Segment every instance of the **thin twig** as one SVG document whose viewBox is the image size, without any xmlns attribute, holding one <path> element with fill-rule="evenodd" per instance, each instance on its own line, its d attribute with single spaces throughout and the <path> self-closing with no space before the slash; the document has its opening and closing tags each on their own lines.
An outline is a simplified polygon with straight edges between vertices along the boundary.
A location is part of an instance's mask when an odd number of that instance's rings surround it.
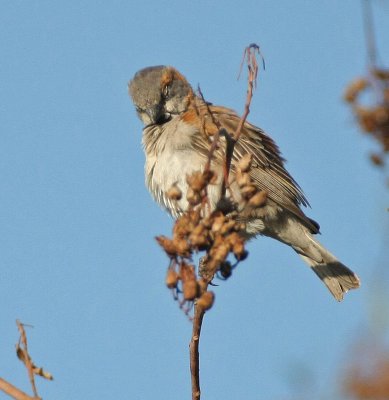
<svg viewBox="0 0 389 400">
<path fill-rule="evenodd" d="M 38 397 L 32 397 L 28 395 L 5 380 L 1 378 L 0 379 L 0 390 L 2 391 L 9 396 L 16 400 L 42 400 Z"/>
<path fill-rule="evenodd" d="M 30 356 L 29 357 L 27 342 L 27 337 L 24 329 L 24 325 L 18 320 L 16 322 L 18 329 L 20 333 L 20 337 L 18 347 L 19 350 L 23 352 L 23 361 L 25 364 L 31 384 L 34 395 L 34 396 L 38 398 L 38 395 L 36 387 L 35 382 L 33 367 Z M 20 342 L 21 343 L 23 347 L 20 346 Z"/>
<path fill-rule="evenodd" d="M 258 73 L 258 64 L 256 58 L 257 53 L 262 57 L 263 66 L 264 68 L 264 60 L 260 52 L 259 47 L 255 44 L 251 44 L 245 48 L 241 69 L 245 59 L 248 67 L 248 85 L 245 109 L 236 130 L 233 135 L 228 133 L 214 116 L 199 87 L 198 90 L 201 99 L 202 99 L 213 124 L 217 127 L 217 131 L 214 135 L 206 163 L 205 170 L 209 170 L 214 153 L 217 148 L 220 136 L 224 136 L 226 140 L 226 157 L 224 165 L 224 176 L 222 188 L 221 198 L 225 197 L 226 191 L 229 185 L 228 178 L 235 144 L 239 139 L 241 132 L 250 110 L 250 106 L 253 95 L 253 91 L 256 86 L 256 81 Z M 192 335 L 189 347 L 190 349 L 190 362 L 192 393 L 192 400 L 200 400 L 201 396 L 200 384 L 199 361 L 199 346 L 202 324 L 205 313 L 204 309 L 195 303 L 194 308 Z M 205 292 L 216 271 L 213 271 L 208 278 L 202 278 L 202 290 Z M 201 271 L 201 262 L 207 262 L 201 259 L 199 269 Z"/>
<path fill-rule="evenodd" d="M 192 394 L 192 400 L 200 400 L 201 394 L 200 385 L 199 362 L 199 346 L 201 331 L 202 323 L 205 312 L 205 310 L 195 304 L 194 308 L 193 325 L 192 336 L 189 348 L 190 348 L 190 368 L 191 372 Z"/>
<path fill-rule="evenodd" d="M 233 137 L 233 139 L 236 143 L 241 135 L 241 131 L 246 120 L 250 112 L 250 108 L 251 102 L 253 95 L 253 91 L 256 86 L 257 78 L 259 69 L 256 57 L 257 54 L 261 56 L 263 63 L 264 68 L 264 60 L 260 52 L 259 46 L 255 44 L 251 44 L 247 47 L 246 47 L 244 52 L 240 70 L 241 70 L 246 57 L 246 61 L 248 69 L 248 86 L 246 99 L 244 112 L 240 120 L 236 130 Z"/>
<path fill-rule="evenodd" d="M 226 157 L 226 161 L 227 181 L 231 166 L 232 158 L 235 145 L 239 139 L 242 131 L 242 129 L 250 112 L 250 107 L 253 95 L 254 88 L 256 87 L 257 78 L 259 69 L 256 57 L 257 54 L 261 56 L 263 67 L 265 69 L 265 64 L 264 59 L 257 44 L 251 44 L 245 48 L 243 55 L 238 78 L 239 78 L 245 59 L 247 64 L 248 72 L 248 84 L 246 100 L 245 105 L 244 112 L 242 116 L 239 121 L 237 128 L 232 137 L 230 136 L 227 140 Z"/>
<path fill-rule="evenodd" d="M 363 14 L 364 25 L 364 29 L 366 44 L 369 68 L 373 68 L 376 66 L 377 58 L 376 39 L 375 41 L 374 24 L 372 10 L 371 0 L 362 0 Z"/>
</svg>

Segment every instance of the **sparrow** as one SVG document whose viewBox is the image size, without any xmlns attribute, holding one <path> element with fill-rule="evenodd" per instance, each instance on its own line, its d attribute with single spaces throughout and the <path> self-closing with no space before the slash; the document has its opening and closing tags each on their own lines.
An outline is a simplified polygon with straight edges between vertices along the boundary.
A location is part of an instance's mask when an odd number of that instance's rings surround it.
<svg viewBox="0 0 389 400">
<path fill-rule="evenodd" d="M 209 158 L 210 147 L 217 132 L 221 133 L 219 138 L 220 142 L 212 158 L 211 166 L 217 177 L 216 181 L 208 187 L 207 197 L 212 209 L 216 207 L 221 198 L 223 181 L 223 167 L 225 163 L 227 137 L 233 135 L 241 119 L 235 111 L 206 102 L 200 95 L 196 94 L 184 76 L 171 66 L 151 66 L 138 71 L 129 83 L 129 93 L 139 117 L 144 125 L 142 142 L 146 158 L 145 167 L 145 178 L 146 184 L 153 198 L 176 219 L 190 207 L 185 195 L 189 189 L 186 177 L 196 171 L 203 171 Z M 305 215 L 301 208 L 309 204 L 301 188 L 285 168 L 285 161 L 274 141 L 261 129 L 246 121 L 233 151 L 229 176 L 229 190 L 231 197 L 237 204 L 238 215 L 245 224 L 245 237 L 250 238 L 261 235 L 270 237 L 290 246 L 308 265 L 325 284 L 336 300 L 341 301 L 348 290 L 357 288 L 361 285 L 358 276 L 343 264 L 313 236 L 319 233 L 319 225 Z M 239 161 L 248 153 L 253 158 L 249 172 L 251 180 L 258 189 L 266 192 L 267 198 L 265 205 L 251 210 L 249 214 L 245 213 L 240 192 L 235 178 Z M 171 200 L 167 193 L 174 184 L 184 193 L 180 200 Z"/>
</svg>

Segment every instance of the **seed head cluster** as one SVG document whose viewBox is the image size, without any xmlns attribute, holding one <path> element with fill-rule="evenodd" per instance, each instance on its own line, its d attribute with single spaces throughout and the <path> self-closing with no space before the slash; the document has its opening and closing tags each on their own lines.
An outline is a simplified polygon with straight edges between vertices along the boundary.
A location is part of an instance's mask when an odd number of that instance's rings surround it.
<svg viewBox="0 0 389 400">
<path fill-rule="evenodd" d="M 178 218 L 173 227 L 172 237 L 158 236 L 156 240 L 171 260 L 167 271 L 166 280 L 167 287 L 173 291 L 174 296 L 180 303 L 181 308 L 188 314 L 194 302 L 204 310 L 210 309 L 214 301 L 214 293 L 208 290 L 208 286 L 216 276 L 224 280 L 228 279 L 237 265 L 247 257 L 248 253 L 245 247 L 245 239 L 243 233 L 246 225 L 238 219 L 239 215 L 233 202 L 225 200 L 224 204 L 211 211 L 207 196 L 208 186 L 216 183 L 216 175 L 210 168 L 203 171 L 197 171 L 187 176 L 188 189 L 186 195 L 186 199 L 189 204 L 189 209 Z M 267 193 L 260 190 L 253 184 L 249 175 L 251 164 L 251 157 L 247 155 L 241 159 L 236 168 L 235 179 L 241 191 L 241 198 L 245 208 L 261 207 L 266 204 Z M 182 199 L 183 193 L 177 185 L 173 185 L 166 194 L 173 201 L 178 201 Z M 193 257 L 197 253 L 201 257 L 198 269 L 194 266 Z M 227 208 L 225 204 L 230 204 Z"/>
<path fill-rule="evenodd" d="M 370 71 L 369 76 L 356 79 L 347 86 L 344 95 L 344 100 L 350 105 L 358 123 L 362 131 L 375 139 L 381 146 L 381 150 L 370 155 L 371 161 L 377 166 L 384 166 L 386 158 L 389 152 L 389 70 L 375 68 Z M 362 97 L 370 97 L 370 101 L 366 104 L 362 103 Z"/>
<path fill-rule="evenodd" d="M 259 189 L 253 183 L 249 173 L 251 168 L 252 158 L 251 154 L 245 154 L 238 163 L 236 175 L 236 180 L 239 186 L 243 201 L 246 208 L 257 208 L 261 207 L 265 205 L 267 200 L 267 192 Z"/>
</svg>

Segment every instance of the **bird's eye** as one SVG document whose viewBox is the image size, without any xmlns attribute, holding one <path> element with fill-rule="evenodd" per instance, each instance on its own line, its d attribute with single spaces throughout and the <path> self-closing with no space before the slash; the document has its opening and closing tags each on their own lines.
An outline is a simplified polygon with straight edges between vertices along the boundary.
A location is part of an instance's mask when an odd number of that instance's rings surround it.
<svg viewBox="0 0 389 400">
<path fill-rule="evenodd" d="M 136 108 L 136 112 L 138 113 L 142 113 L 144 111 L 138 106 L 134 107 Z"/>
<path fill-rule="evenodd" d="M 164 86 L 162 92 L 164 97 L 167 97 L 169 94 L 170 89 L 169 85 L 165 85 L 167 86 Z"/>
</svg>

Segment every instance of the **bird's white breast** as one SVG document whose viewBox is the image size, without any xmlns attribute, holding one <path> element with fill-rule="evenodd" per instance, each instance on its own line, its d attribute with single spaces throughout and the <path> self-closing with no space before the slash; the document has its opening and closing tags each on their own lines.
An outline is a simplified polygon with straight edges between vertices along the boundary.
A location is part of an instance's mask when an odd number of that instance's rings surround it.
<svg viewBox="0 0 389 400">
<path fill-rule="evenodd" d="M 192 148 L 192 136 L 197 133 L 197 129 L 193 126 L 180 122 L 177 117 L 161 126 L 155 126 L 144 129 L 143 142 L 146 158 L 145 170 L 146 180 L 146 184 L 156 201 L 164 207 L 174 216 L 188 208 L 188 203 L 186 199 L 186 194 L 188 187 L 186 180 L 186 176 L 194 171 L 203 170 L 207 160 L 205 156 L 200 154 Z M 174 184 L 178 186 L 183 193 L 182 199 L 175 204 L 166 197 L 166 193 Z"/>
</svg>

